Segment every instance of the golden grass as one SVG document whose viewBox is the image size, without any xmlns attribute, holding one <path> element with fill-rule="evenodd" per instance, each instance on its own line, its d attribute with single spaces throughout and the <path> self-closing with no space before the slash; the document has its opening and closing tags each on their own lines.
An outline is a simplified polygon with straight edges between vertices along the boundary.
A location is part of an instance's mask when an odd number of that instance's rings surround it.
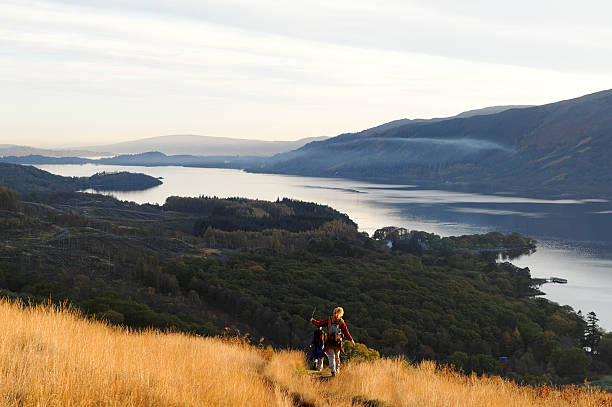
<svg viewBox="0 0 612 407">
<path fill-rule="evenodd" d="M 29 308 L 1 301 L 0 306 L 0 406 L 233 406 L 288 406 L 292 404 L 287 396 L 273 388 L 260 374 L 266 362 L 260 354 L 249 347 L 225 343 L 215 339 L 192 337 L 180 334 L 165 334 L 153 331 L 138 333 L 130 332 L 80 318 L 76 313 L 54 308 L 39 307 Z"/>
<path fill-rule="evenodd" d="M 305 357 L 301 352 L 285 351 L 270 354 L 246 345 L 214 339 L 155 332 L 131 332 L 81 318 L 77 313 L 54 307 L 28 307 L 0 300 L 0 406 L 282 406 L 304 405 L 323 406 L 352 406 L 358 395 L 360 401 L 375 400 L 394 406 L 420 407 L 435 406 L 485 406 L 489 407 L 540 406 L 544 407 L 585 406 L 612 406 L 612 395 L 588 389 L 568 388 L 560 391 L 544 387 L 540 388 L 521 387 L 499 378 L 466 377 L 447 370 L 437 370 L 433 362 L 412 366 L 399 359 L 384 359 L 374 362 L 344 366 L 337 377 L 329 380 L 305 373 Z"/>
</svg>

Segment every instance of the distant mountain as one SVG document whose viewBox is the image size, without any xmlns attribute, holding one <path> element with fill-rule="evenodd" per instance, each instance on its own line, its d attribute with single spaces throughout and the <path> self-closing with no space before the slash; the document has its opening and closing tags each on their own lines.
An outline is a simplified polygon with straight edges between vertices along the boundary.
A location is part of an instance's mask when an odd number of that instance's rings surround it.
<svg viewBox="0 0 612 407">
<path fill-rule="evenodd" d="M 454 116 L 441 118 L 423 119 L 407 119 L 407 118 L 396 120 L 380 125 L 355 133 L 345 133 L 335 137 L 326 139 L 325 140 L 331 143 L 335 143 L 340 142 L 378 135 L 399 127 L 428 124 L 456 118 L 465 118 L 474 116 L 498 113 L 511 109 L 518 109 L 532 106 L 527 105 L 510 105 L 506 106 L 498 106 L 488 107 L 466 111 Z"/>
<path fill-rule="evenodd" d="M 294 141 L 269 141 L 190 135 L 168 135 L 112 144 L 86 147 L 90 151 L 110 151 L 114 153 L 133 154 L 155 151 L 170 155 L 186 155 L 184 154 L 203 156 L 268 156 L 297 149 L 310 142 L 325 139 L 325 137 L 311 138 L 306 138 Z"/>
<path fill-rule="evenodd" d="M 21 157 L 31 155 L 37 155 L 49 157 L 92 157 L 109 155 L 111 154 L 102 150 L 95 152 L 90 150 L 78 149 L 45 149 L 25 146 L 6 144 L 0 144 L 0 157 L 6 157 L 10 156 Z"/>
<path fill-rule="evenodd" d="M 182 155 L 169 155 L 159 152 L 146 152 L 137 154 L 127 154 L 95 159 L 76 157 L 50 157 L 38 155 L 32 155 L 21 157 L 10 156 L 0 158 L 0 163 L 5 163 L 25 165 L 74 164 L 121 165 L 122 166 L 179 166 L 213 168 L 227 168 L 242 169 L 247 167 L 258 166 L 266 160 L 266 157 L 237 156 L 208 156 Z"/>
<path fill-rule="evenodd" d="M 142 166 L 177 166 L 200 167 L 225 168 L 242 168 L 253 165 L 258 165 L 266 159 L 263 157 L 239 156 L 200 156 L 184 154 L 182 155 L 169 155 L 159 152 L 145 152 L 147 153 L 121 155 L 109 158 L 103 158 L 93 161 L 93 163 L 105 165 Z"/>
<path fill-rule="evenodd" d="M 612 197 L 612 89 L 578 98 L 540 106 L 515 108 L 499 107 L 469 112 L 454 118 L 425 120 L 401 121 L 396 126 L 335 137 L 324 141 L 314 142 L 294 151 L 277 155 L 251 171 L 297 174 L 301 175 L 350 177 L 396 183 L 415 183 L 423 186 L 484 192 L 507 191 L 538 196 Z"/>
</svg>

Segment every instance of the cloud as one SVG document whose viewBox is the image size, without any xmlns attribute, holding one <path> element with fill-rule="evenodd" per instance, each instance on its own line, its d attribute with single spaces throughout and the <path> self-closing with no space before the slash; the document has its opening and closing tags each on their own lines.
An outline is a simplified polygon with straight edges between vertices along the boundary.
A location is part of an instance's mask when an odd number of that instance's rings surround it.
<svg viewBox="0 0 612 407">
<path fill-rule="evenodd" d="M 585 27 L 588 14 L 569 23 L 565 14 L 548 21 L 545 8 L 533 5 L 533 13 L 524 18 L 507 6 L 492 14 L 489 7 L 457 7 L 450 3 L 347 0 L 302 2 L 226 0 L 222 1 L 160 0 L 107 1 L 69 0 L 5 0 L 0 3 L 0 84 L 3 90 L 1 133 L 7 142 L 36 144 L 104 137 L 109 141 L 166 134 L 188 133 L 271 139 L 294 139 L 356 131 L 402 117 L 439 117 L 489 105 L 545 103 L 607 88 L 612 76 L 610 29 L 596 16 L 591 27 Z M 514 13 L 502 22 L 503 13 Z"/>
<path fill-rule="evenodd" d="M 66 0 L 62 3 L 138 14 L 149 13 L 263 33 L 337 45 L 431 55 L 547 69 L 607 73 L 612 69 L 612 30 L 605 16 L 612 13 L 610 2 L 597 1 L 589 7 L 566 1 L 553 2 L 549 0 L 538 2 L 518 1 L 505 4 L 480 1 L 461 2 L 443 1 L 385 1 L 373 2 L 364 0 L 336 1 L 311 0 L 307 2 L 219 0 L 191 1 L 187 0 L 113 1 L 101 3 L 93 0 Z M 568 58 L 569 54 L 578 58 Z"/>
</svg>

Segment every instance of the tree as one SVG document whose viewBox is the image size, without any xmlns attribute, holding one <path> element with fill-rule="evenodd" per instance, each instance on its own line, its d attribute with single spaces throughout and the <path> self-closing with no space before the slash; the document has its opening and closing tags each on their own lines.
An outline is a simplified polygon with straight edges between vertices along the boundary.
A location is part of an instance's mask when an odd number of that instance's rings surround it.
<svg viewBox="0 0 612 407">
<path fill-rule="evenodd" d="M 599 357 L 602 361 L 606 363 L 612 368 L 612 333 L 605 333 L 602 337 L 599 343 L 598 352 L 599 350 Z"/>
<path fill-rule="evenodd" d="M 482 354 L 469 355 L 465 369 L 467 372 L 471 371 L 477 374 L 490 373 L 497 373 L 500 371 L 500 367 L 499 362 L 490 355 Z"/>
<path fill-rule="evenodd" d="M 468 356 L 465 352 L 455 351 L 448 357 L 447 362 L 458 370 L 463 370 L 465 366 L 466 367 L 468 360 Z"/>
<path fill-rule="evenodd" d="M 17 193 L 13 190 L 4 186 L 0 186 L 0 209 L 15 210 L 17 209 Z"/>
<path fill-rule="evenodd" d="M 403 331 L 395 328 L 388 328 L 383 332 L 382 337 L 381 343 L 386 347 L 391 348 L 397 347 L 404 348 L 408 343 L 408 339 Z"/>
<path fill-rule="evenodd" d="M 557 346 L 559 342 L 558 338 L 553 331 L 544 331 L 537 335 L 532 345 L 534 355 L 541 360 L 547 360 Z"/>
<path fill-rule="evenodd" d="M 406 237 L 408 233 L 407 229 L 399 227 L 389 226 L 376 230 L 374 233 L 373 238 L 377 240 L 385 240 L 393 242 L 397 241 Z"/>
<path fill-rule="evenodd" d="M 594 312 L 592 311 L 587 314 L 586 320 L 587 324 L 585 330 L 584 341 L 584 345 L 588 350 L 591 354 L 597 353 L 597 349 L 602 336 L 602 331 L 598 324 L 599 320 Z"/>
<path fill-rule="evenodd" d="M 109 323 L 114 325 L 118 325 L 123 323 L 125 319 L 124 315 L 118 312 L 111 309 L 101 313 L 98 317 L 101 321 L 102 320 L 109 322 Z"/>
<path fill-rule="evenodd" d="M 552 353 L 551 358 L 555 370 L 559 376 L 579 379 L 584 377 L 586 369 L 591 363 L 591 357 L 581 349 L 575 347 L 568 349 L 562 349 L 558 348 Z"/>
</svg>

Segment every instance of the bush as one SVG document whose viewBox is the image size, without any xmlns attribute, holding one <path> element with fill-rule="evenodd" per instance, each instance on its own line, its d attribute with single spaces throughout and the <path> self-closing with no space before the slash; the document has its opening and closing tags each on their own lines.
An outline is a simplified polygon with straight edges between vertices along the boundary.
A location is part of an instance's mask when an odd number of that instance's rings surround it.
<svg viewBox="0 0 612 407">
<path fill-rule="evenodd" d="M 365 361 L 373 361 L 379 359 L 380 355 L 378 351 L 374 349 L 368 348 L 365 344 L 357 343 L 354 346 L 349 342 L 344 345 L 344 353 L 343 358 L 348 361 L 360 362 Z"/>
<path fill-rule="evenodd" d="M 113 310 L 106 310 L 97 317 L 101 320 L 107 321 L 109 323 L 115 325 L 121 324 L 124 322 L 125 318 L 123 314 Z"/>
<path fill-rule="evenodd" d="M 462 370 L 466 367 L 468 360 L 468 355 L 464 352 L 456 351 L 449 356 L 447 360 L 448 364 L 453 366 L 458 370 Z"/>
<path fill-rule="evenodd" d="M 586 369 L 591 363 L 591 357 L 583 350 L 577 347 L 573 347 L 569 349 L 557 349 L 552 352 L 551 359 L 556 372 L 559 376 L 563 377 L 576 378 L 576 379 L 584 377 Z"/>
<path fill-rule="evenodd" d="M 475 355 L 470 355 L 467 360 L 466 371 L 471 371 L 479 374 L 488 373 L 497 374 L 500 370 L 499 362 L 491 356 L 486 354 L 477 354 Z"/>
</svg>

